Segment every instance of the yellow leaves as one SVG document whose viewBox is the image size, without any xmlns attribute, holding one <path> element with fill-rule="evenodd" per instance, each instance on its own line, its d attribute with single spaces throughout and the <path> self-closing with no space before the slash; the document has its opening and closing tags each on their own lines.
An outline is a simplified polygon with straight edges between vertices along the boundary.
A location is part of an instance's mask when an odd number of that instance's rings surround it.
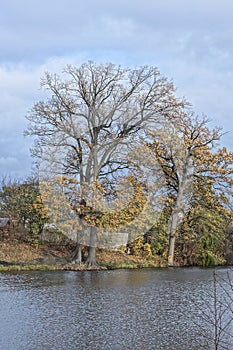
<svg viewBox="0 0 233 350">
<path fill-rule="evenodd" d="M 103 238 L 106 230 L 109 234 L 116 232 L 117 228 L 127 225 L 133 225 L 138 216 L 142 213 L 146 206 L 147 202 L 146 191 L 142 183 L 133 176 L 124 178 L 124 186 L 119 188 L 119 197 L 113 198 L 113 204 L 106 201 L 105 196 L 106 189 L 97 181 L 91 184 L 82 184 L 82 186 L 72 179 L 59 177 L 55 178 L 49 182 L 41 183 L 40 187 L 44 204 L 50 218 L 50 222 L 55 224 L 61 231 L 73 239 L 72 232 L 76 232 L 81 229 L 80 234 L 83 240 L 88 242 L 88 233 L 91 225 L 98 228 L 98 235 Z M 144 218 L 145 223 L 141 223 L 142 219 L 138 221 L 133 228 L 136 233 L 142 224 L 144 225 L 148 222 Z"/>
<path fill-rule="evenodd" d="M 147 200 L 145 193 L 143 192 L 143 188 L 142 184 L 133 177 L 129 177 L 125 179 L 132 186 L 133 190 L 132 198 L 127 202 L 121 196 L 121 199 L 114 202 L 115 206 L 113 209 L 108 209 L 106 210 L 103 206 L 101 209 L 101 203 L 99 203 L 99 210 L 94 207 L 87 205 L 83 208 L 83 220 L 87 223 L 98 227 L 107 228 L 115 228 L 123 226 L 130 222 L 142 212 L 146 204 Z M 100 186 L 101 191 L 103 186 Z M 98 197 L 96 203 L 96 205 L 98 201 Z"/>
<path fill-rule="evenodd" d="M 149 243 L 145 243 L 144 241 L 144 237 L 142 236 L 134 240 L 130 245 L 131 253 L 135 255 L 142 256 L 146 258 L 152 257 L 152 253 L 151 246 Z"/>
<path fill-rule="evenodd" d="M 64 186 L 66 179 L 63 179 L 60 175 L 48 181 L 40 181 L 40 190 L 43 204 L 46 209 L 46 211 L 51 223 L 56 225 L 61 231 L 69 236 L 78 230 L 79 224 L 77 219 L 77 215 L 73 214 L 71 209 L 71 205 L 67 199 L 65 193 L 66 188 Z"/>
<path fill-rule="evenodd" d="M 42 199 L 40 195 L 39 194 L 36 198 L 35 204 L 34 202 L 33 205 L 34 208 L 38 213 L 41 217 L 43 219 L 48 219 L 48 214 L 46 209 L 42 201 Z"/>
</svg>

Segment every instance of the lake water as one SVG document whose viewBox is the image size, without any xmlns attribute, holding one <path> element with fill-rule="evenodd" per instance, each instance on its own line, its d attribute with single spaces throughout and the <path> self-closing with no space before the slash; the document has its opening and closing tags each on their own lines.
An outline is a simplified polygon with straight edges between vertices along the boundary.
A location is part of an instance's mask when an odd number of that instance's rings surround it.
<svg viewBox="0 0 233 350">
<path fill-rule="evenodd" d="M 211 303 L 213 290 L 213 270 L 209 269 L 187 268 L 189 269 L 154 269 L 74 272 L 28 272 L 13 274 L 0 274 L 0 350 L 30 350 L 69 349 L 118 350 L 133 349 L 148 350 L 152 349 L 165 350 L 196 350 L 212 348 L 211 341 L 208 337 L 211 332 L 211 325 L 204 321 L 205 312 Z M 227 277 L 228 269 L 219 269 L 217 273 L 222 278 Z M 232 347 L 228 344 L 228 349 L 233 349 L 233 342 Z"/>
</svg>

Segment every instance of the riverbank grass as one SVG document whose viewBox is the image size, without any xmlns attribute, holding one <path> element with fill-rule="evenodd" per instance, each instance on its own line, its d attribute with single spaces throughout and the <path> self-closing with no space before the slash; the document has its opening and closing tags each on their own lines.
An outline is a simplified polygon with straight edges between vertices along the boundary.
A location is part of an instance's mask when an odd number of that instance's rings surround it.
<svg viewBox="0 0 233 350">
<path fill-rule="evenodd" d="M 71 259 L 73 248 L 65 245 L 62 245 L 47 243 L 36 245 L 30 242 L 21 242 L 17 240 L 6 240 L 4 241 L 0 241 L 0 272 L 27 271 L 39 271 L 70 270 L 74 271 L 91 270 L 102 270 L 125 269 L 130 269 L 166 266 L 156 257 L 147 258 L 140 256 L 127 254 L 121 251 L 111 251 L 104 249 L 97 249 L 96 253 L 97 261 L 97 266 L 93 266 L 89 267 L 84 264 L 78 265 L 72 263 Z"/>
</svg>

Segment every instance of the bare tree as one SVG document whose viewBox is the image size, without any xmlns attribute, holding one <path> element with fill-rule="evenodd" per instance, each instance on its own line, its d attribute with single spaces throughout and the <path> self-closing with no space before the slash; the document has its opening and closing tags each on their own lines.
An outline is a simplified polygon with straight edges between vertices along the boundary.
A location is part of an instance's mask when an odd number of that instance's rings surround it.
<svg viewBox="0 0 233 350">
<path fill-rule="evenodd" d="M 109 183 L 115 174 L 126 171 L 130 166 L 130 161 L 127 156 L 127 147 L 135 141 L 140 134 L 147 128 L 154 128 L 164 118 L 179 118 L 179 109 L 183 107 L 185 102 L 175 97 L 173 83 L 161 76 L 157 68 L 147 66 L 136 69 L 126 69 L 112 64 L 100 65 L 91 62 L 87 62 L 78 67 L 68 66 L 64 69 L 65 79 L 61 79 L 58 75 L 46 73 L 42 81 L 42 87 L 48 90 L 49 96 L 47 100 L 36 103 L 27 117 L 30 122 L 26 134 L 36 136 L 36 141 L 33 153 L 37 158 L 46 158 L 50 163 L 51 168 L 53 163 L 59 164 L 59 173 L 76 178 L 81 189 L 81 199 L 86 200 L 81 187 L 85 184 L 94 184 L 98 181 Z M 93 225 L 90 234 L 90 244 L 87 262 L 91 265 L 96 263 L 95 250 L 95 241 L 96 231 Z"/>
<path fill-rule="evenodd" d="M 233 336 L 232 332 L 233 328 L 233 293 L 232 270 L 228 270 L 226 274 L 214 271 L 213 273 L 212 288 L 199 297 L 199 302 L 192 300 L 192 302 L 195 306 L 198 313 L 198 317 L 192 317 L 191 320 L 199 329 L 200 338 L 204 338 L 208 349 L 221 350 L 228 350 L 232 349 L 233 340 Z"/>
</svg>

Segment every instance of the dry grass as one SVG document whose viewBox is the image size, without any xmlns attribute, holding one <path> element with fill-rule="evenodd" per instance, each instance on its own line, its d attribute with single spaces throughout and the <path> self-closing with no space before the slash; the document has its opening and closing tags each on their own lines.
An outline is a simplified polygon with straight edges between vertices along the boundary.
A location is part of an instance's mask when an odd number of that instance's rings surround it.
<svg viewBox="0 0 233 350">
<path fill-rule="evenodd" d="M 0 260 L 3 261 L 11 263 L 13 262 L 16 263 L 26 262 L 25 263 L 38 259 L 42 257 L 41 251 L 35 247 L 32 246 L 25 243 L 21 243 L 15 240 L 13 241 L 1 241 L 0 244 Z"/>
<path fill-rule="evenodd" d="M 17 240 L 7 240 L 3 241 L 0 241 L 0 261 L 3 261 L 7 263 L 23 264 L 44 263 L 51 264 L 55 263 L 60 260 L 62 261 L 68 253 L 66 249 L 53 245 L 46 244 L 40 245 L 32 244 L 24 242 L 21 242 Z"/>
<path fill-rule="evenodd" d="M 71 254 L 71 247 L 64 246 L 56 244 L 46 243 L 39 245 L 18 241 L 20 240 L 8 240 L 0 241 L 0 271 L 10 271 L 33 270 L 53 270 L 62 269 L 69 270 L 106 269 L 127 268 L 131 268 L 154 267 L 163 266 L 161 262 L 155 257 L 148 259 L 142 257 L 131 255 L 117 251 L 110 251 L 103 249 L 97 249 L 97 262 L 98 266 L 89 268 L 84 265 L 78 266 L 68 262 Z"/>
<path fill-rule="evenodd" d="M 157 267 L 162 266 L 162 262 L 160 261 L 159 261 L 158 257 L 144 258 L 139 256 L 131 255 L 117 251 L 110 251 L 102 249 L 98 249 L 97 252 L 97 260 L 100 265 L 101 266 L 105 266 L 108 268 L 131 268 L 152 267 Z"/>
</svg>

